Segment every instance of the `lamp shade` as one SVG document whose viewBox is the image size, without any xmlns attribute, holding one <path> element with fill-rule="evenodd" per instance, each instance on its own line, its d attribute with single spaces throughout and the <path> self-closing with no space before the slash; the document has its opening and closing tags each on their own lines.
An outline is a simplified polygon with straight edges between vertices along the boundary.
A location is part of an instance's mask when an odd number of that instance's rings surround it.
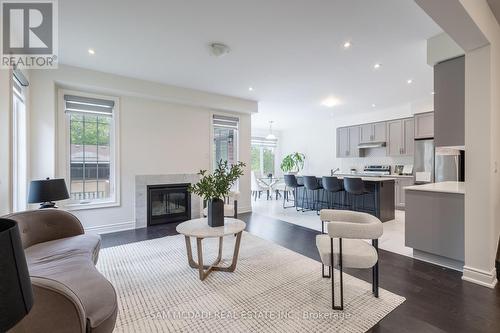
<svg viewBox="0 0 500 333">
<path fill-rule="evenodd" d="M 33 296 L 30 278 L 23 248 L 21 243 L 18 226 L 16 222 L 12 220 L 0 218 L 0 315 L 0 332 L 5 332 L 11 328 L 25 316 L 29 313 L 33 304 Z"/>
<path fill-rule="evenodd" d="M 69 197 L 65 181 L 64 179 L 50 179 L 48 178 L 44 180 L 37 180 L 31 181 L 30 185 L 28 201 L 30 203 L 39 203 L 55 201 L 68 199 Z"/>
</svg>

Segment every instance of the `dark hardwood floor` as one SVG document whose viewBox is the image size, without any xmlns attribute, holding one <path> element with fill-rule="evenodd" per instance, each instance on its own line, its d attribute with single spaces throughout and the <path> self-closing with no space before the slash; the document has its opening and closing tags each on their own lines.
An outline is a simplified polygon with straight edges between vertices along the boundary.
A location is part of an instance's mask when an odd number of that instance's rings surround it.
<svg viewBox="0 0 500 333">
<path fill-rule="evenodd" d="M 500 332 L 500 287 L 489 289 L 462 280 L 459 272 L 382 250 L 380 250 L 380 287 L 406 297 L 406 301 L 372 328 L 369 332 L 395 332 L 399 333 L 410 332 Z M 318 261 L 319 257 L 315 245 L 315 236 L 320 232 L 257 214 L 247 213 L 239 215 L 241 219 L 247 222 L 247 231 L 257 236 L 271 241 Z M 147 228 L 114 233 L 103 235 L 103 248 L 176 234 L 176 223 Z M 371 281 L 371 270 L 346 270 L 347 273 L 369 282 Z"/>
</svg>

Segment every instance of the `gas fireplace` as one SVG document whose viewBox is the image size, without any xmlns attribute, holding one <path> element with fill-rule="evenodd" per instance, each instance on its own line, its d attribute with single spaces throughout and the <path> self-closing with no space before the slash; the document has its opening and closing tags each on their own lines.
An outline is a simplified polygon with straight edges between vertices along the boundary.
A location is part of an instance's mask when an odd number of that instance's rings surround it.
<svg viewBox="0 0 500 333">
<path fill-rule="evenodd" d="M 147 186 L 147 226 L 184 221 L 191 219 L 191 197 L 189 192 L 187 190 L 190 183 L 184 183 L 180 184 L 174 184 L 152 185 Z"/>
</svg>

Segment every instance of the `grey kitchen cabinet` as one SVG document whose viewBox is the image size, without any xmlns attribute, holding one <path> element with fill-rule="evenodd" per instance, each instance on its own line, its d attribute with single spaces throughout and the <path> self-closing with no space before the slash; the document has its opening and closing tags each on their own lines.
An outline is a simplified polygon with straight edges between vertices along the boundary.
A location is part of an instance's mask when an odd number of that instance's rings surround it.
<svg viewBox="0 0 500 333">
<path fill-rule="evenodd" d="M 353 157 L 359 157 L 359 152 L 358 145 L 360 141 L 360 126 L 353 126 L 351 127 L 343 127 L 337 129 L 337 154 L 336 154 L 338 158 Z"/>
<path fill-rule="evenodd" d="M 457 261 L 454 266 L 463 268 L 464 254 L 464 194 L 437 192 L 429 192 L 414 190 L 406 190 L 405 229 L 405 245 L 412 248 L 414 256 L 419 257 L 422 253 L 428 259 L 430 254 L 437 256 L 438 262 L 442 260 L 442 257 Z M 450 260 L 446 260 L 447 265 L 451 264 Z"/>
<path fill-rule="evenodd" d="M 404 119 L 400 119 L 387 122 L 387 156 L 402 156 L 413 155 L 414 128 L 414 123 L 413 118 L 408 118 Z"/>
<path fill-rule="evenodd" d="M 434 87 L 435 91 L 434 100 L 434 110 L 435 122 L 434 139 L 436 147 L 451 146 L 465 146 L 465 56 L 456 58 L 441 62 L 434 66 Z"/>
<path fill-rule="evenodd" d="M 415 139 L 428 139 L 434 137 L 434 125 L 435 127 L 434 118 L 434 112 L 427 112 L 423 113 L 415 114 L 414 117 L 415 126 L 414 133 Z"/>
<path fill-rule="evenodd" d="M 396 209 L 404 209 L 406 200 L 405 197 L 405 187 L 410 186 L 414 184 L 414 182 L 413 178 L 407 177 L 409 178 L 399 178 L 395 180 L 395 205 Z"/>
<path fill-rule="evenodd" d="M 360 125 L 360 139 L 362 143 L 372 142 L 373 134 L 373 124 L 362 124 L 364 125 Z"/>
<path fill-rule="evenodd" d="M 402 132 L 403 134 L 403 125 L 401 120 L 396 120 L 392 121 L 387 121 L 387 155 L 392 156 L 397 156 L 402 155 L 403 139 Z"/>
<path fill-rule="evenodd" d="M 340 158 L 348 157 L 349 153 L 349 128 L 347 127 L 337 128 L 337 157 Z"/>
<path fill-rule="evenodd" d="M 374 123 L 373 126 L 373 137 L 375 142 L 385 142 L 386 140 L 386 123 L 384 122 L 380 122 L 378 123 Z"/>
<path fill-rule="evenodd" d="M 386 142 L 386 122 L 380 122 L 376 123 L 364 124 L 359 126 L 360 130 L 360 137 L 361 143 L 378 142 Z"/>
<path fill-rule="evenodd" d="M 413 156 L 414 152 L 414 119 L 412 118 L 406 118 L 408 119 L 403 119 L 404 141 L 404 145 L 402 155 Z"/>
</svg>

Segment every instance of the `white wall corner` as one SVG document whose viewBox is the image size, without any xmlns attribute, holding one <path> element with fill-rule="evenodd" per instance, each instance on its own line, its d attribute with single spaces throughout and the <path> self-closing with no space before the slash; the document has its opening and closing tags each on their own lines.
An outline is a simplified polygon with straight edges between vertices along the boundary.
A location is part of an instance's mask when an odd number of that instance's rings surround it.
<svg viewBox="0 0 500 333">
<path fill-rule="evenodd" d="M 493 268 L 490 272 L 487 271 L 467 266 L 463 266 L 463 274 L 462 279 L 465 281 L 471 282 L 476 284 L 490 288 L 494 288 L 497 282 L 496 275 L 496 270 Z"/>
<path fill-rule="evenodd" d="M 444 32 L 432 37 L 427 40 L 427 61 L 428 65 L 433 66 L 440 62 L 461 56 L 465 54 L 464 50 L 447 34 Z"/>
</svg>

